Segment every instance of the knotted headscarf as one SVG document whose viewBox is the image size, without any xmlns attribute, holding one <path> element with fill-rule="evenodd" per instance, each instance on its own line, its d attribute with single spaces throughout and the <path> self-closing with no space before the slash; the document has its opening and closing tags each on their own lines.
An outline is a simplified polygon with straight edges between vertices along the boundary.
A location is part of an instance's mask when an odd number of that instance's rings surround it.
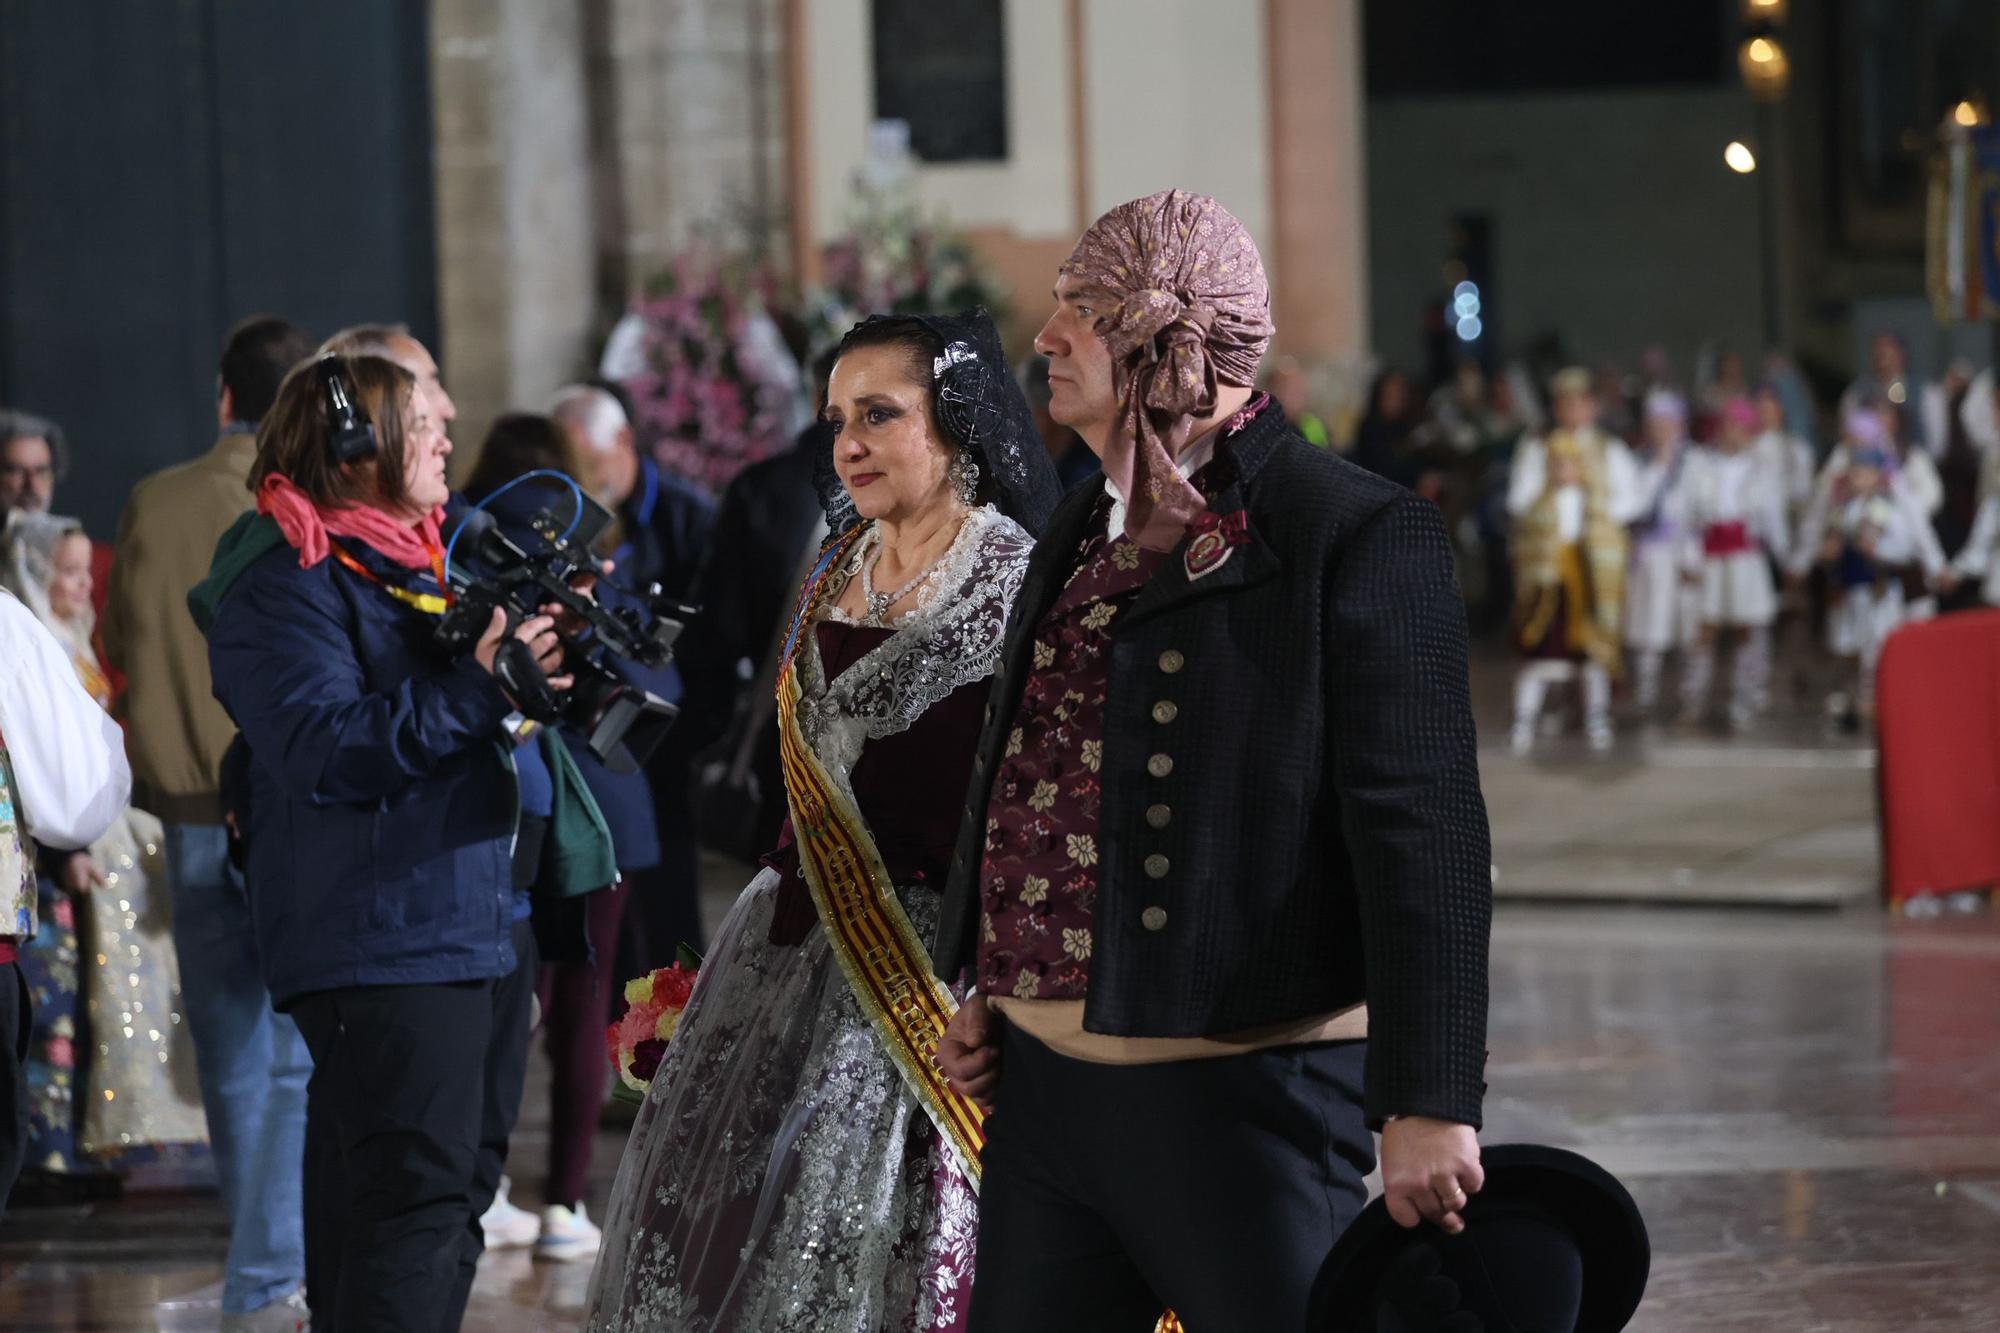
<svg viewBox="0 0 2000 1333">
<path fill-rule="evenodd" d="M 1101 309 L 1097 329 L 1110 351 L 1120 410 L 1104 449 L 1103 470 L 1127 497 L 1126 534 L 1143 546 L 1171 550 L 1206 503 L 1179 471 L 1176 461 L 1202 418 L 1214 412 L 1218 384 L 1250 387 L 1272 334 L 1267 278 L 1257 248 L 1244 226 L 1213 198 L 1172 189 L 1118 206 L 1097 220 L 1059 269 L 1096 296 Z"/>
</svg>

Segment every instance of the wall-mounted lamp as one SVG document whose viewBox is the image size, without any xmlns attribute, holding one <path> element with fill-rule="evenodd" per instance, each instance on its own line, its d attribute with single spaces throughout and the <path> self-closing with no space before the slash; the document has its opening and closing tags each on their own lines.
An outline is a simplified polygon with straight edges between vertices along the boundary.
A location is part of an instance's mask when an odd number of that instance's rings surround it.
<svg viewBox="0 0 2000 1333">
<path fill-rule="evenodd" d="M 1747 39 L 1739 50 L 1739 70 L 1746 87 L 1754 97 L 1761 101 L 1774 102 L 1783 99 L 1789 83 L 1789 61 L 1783 47 L 1775 37 L 1759 35 Z"/>
</svg>

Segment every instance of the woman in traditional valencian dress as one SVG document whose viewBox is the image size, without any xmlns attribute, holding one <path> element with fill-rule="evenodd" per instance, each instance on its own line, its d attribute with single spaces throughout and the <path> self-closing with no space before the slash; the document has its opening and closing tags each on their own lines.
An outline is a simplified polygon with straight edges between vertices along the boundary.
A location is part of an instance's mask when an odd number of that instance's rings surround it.
<svg viewBox="0 0 2000 1333">
<path fill-rule="evenodd" d="M 957 996 L 930 973 L 928 953 L 1001 636 L 1037 530 L 1058 499 L 1053 471 L 991 321 L 983 311 L 952 318 L 873 317 L 846 335 L 830 381 L 826 416 L 836 435 L 820 479 L 831 534 L 804 587 L 776 683 L 790 816 L 778 845 L 723 923 L 634 1129 L 613 1193 L 587 1321 L 591 1329 L 843 1333 L 964 1328 L 973 1273 L 980 1111 L 945 1085 L 931 1057 Z"/>
<path fill-rule="evenodd" d="M 40 931 L 21 948 L 21 964 L 34 1001 L 34 1028 L 27 1068 L 31 1093 L 25 1191 L 56 1201 L 108 1191 L 131 1170 L 164 1160 L 193 1168 L 206 1153 L 207 1132 L 179 997 L 179 973 L 171 939 L 159 820 L 144 811 L 129 808 L 90 848 L 57 857 L 40 883 Z M 0 536 L 0 583 L 26 604 L 67 650 L 85 690 L 107 709 L 112 701 L 110 685 L 92 644 L 90 542 L 76 521 L 17 510 Z"/>
</svg>

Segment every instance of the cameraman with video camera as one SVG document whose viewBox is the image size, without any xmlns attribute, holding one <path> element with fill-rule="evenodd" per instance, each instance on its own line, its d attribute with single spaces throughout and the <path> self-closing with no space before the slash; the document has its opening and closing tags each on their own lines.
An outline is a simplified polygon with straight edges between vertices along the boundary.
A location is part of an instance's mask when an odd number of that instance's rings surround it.
<svg viewBox="0 0 2000 1333">
<path fill-rule="evenodd" d="M 454 1330 L 462 1318 L 481 1245 L 477 1221 L 499 1179 L 479 1149 L 490 1053 L 524 1043 L 532 985 L 532 933 L 517 912 L 513 861 L 521 801 L 505 724 L 517 707 L 496 678 L 496 660 L 528 658 L 561 691 L 564 647 L 548 614 L 515 625 L 498 609 L 470 652 L 454 659 L 436 644 L 436 627 L 449 606 L 441 536 L 451 444 L 430 400 L 408 371 L 383 358 L 326 356 L 291 373 L 261 427 L 251 482 L 258 507 L 219 544 L 213 571 L 189 602 L 208 635 L 215 689 L 249 749 L 248 884 L 260 956 L 274 1004 L 294 1016 L 316 1062 L 309 1093 L 306 1158 L 307 1284 L 315 1328 Z"/>
</svg>

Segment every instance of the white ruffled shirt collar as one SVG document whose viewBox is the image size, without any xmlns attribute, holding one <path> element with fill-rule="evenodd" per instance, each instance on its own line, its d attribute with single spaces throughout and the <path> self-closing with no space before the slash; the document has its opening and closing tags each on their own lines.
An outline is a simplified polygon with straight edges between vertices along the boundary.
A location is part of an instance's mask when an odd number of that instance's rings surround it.
<svg viewBox="0 0 2000 1333">
<path fill-rule="evenodd" d="M 1177 464 L 1177 469 L 1185 479 L 1190 477 L 1213 458 L 1217 442 L 1226 431 L 1226 427 L 1209 432 L 1183 453 Z M 1114 537 L 1124 531 L 1129 501 L 1119 486 L 1107 473 L 1105 487 L 1113 502 L 1107 521 L 1106 532 Z"/>
</svg>

